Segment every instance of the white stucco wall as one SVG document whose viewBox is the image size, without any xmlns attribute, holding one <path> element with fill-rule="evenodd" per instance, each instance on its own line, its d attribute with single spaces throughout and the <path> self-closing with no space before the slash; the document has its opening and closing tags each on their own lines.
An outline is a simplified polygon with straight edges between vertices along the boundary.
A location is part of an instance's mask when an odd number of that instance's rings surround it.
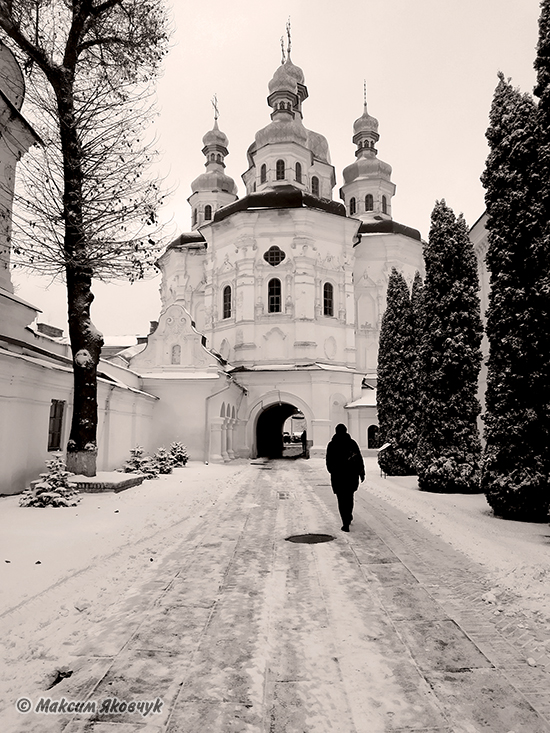
<svg viewBox="0 0 550 733">
<path fill-rule="evenodd" d="M 48 439 L 50 406 L 53 399 L 64 401 L 66 405 L 63 422 L 61 446 L 63 451 L 68 439 L 72 409 L 72 371 L 64 366 L 0 349 L 0 494 L 19 493 L 45 469 L 45 460 L 52 456 L 48 451 Z M 98 390 L 98 470 L 112 470 L 121 466 L 129 455 L 129 450 L 137 444 L 150 445 L 153 412 L 156 401 L 152 396 L 99 379 Z"/>
</svg>

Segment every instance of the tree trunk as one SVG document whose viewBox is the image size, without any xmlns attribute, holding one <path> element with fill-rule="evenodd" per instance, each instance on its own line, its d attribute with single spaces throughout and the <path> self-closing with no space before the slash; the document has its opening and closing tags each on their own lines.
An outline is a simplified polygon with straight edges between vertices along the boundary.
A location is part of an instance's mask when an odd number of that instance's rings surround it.
<svg viewBox="0 0 550 733">
<path fill-rule="evenodd" d="M 91 273 L 74 271 L 67 268 L 67 279 L 69 330 L 73 361 L 74 388 L 73 413 L 70 436 L 67 447 L 67 470 L 87 476 L 96 476 L 97 442 L 96 438 L 97 428 L 97 367 L 103 343 L 102 335 L 94 328 L 90 316 L 90 307 L 93 300 L 91 289 Z"/>
<path fill-rule="evenodd" d="M 72 425 L 67 448 L 67 469 L 75 473 L 95 477 L 97 452 L 97 367 L 103 341 L 102 336 L 93 326 L 90 315 L 90 308 L 93 298 L 91 287 L 93 273 L 87 261 L 87 244 L 83 225 L 82 206 L 82 153 L 74 112 L 74 92 L 72 74 L 65 72 L 55 89 L 58 105 L 64 172 L 63 216 L 65 225 L 64 252 L 67 283 L 69 332 L 73 361 L 74 385 Z"/>
</svg>

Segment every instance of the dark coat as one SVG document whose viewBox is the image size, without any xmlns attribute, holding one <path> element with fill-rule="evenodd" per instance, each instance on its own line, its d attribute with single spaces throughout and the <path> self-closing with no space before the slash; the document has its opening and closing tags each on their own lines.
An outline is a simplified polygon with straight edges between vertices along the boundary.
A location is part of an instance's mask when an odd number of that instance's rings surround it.
<svg viewBox="0 0 550 733">
<path fill-rule="evenodd" d="M 359 483 L 359 478 L 364 481 L 365 473 L 364 462 L 358 445 L 348 433 L 334 435 L 327 447 L 326 456 L 326 463 L 327 469 L 331 475 L 331 483 L 334 493 L 345 492 L 353 492 L 357 490 Z"/>
</svg>

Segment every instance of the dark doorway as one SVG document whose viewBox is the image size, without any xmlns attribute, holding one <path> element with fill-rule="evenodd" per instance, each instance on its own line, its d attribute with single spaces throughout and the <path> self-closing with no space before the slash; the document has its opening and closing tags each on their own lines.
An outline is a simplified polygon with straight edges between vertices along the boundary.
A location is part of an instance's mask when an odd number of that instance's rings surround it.
<svg viewBox="0 0 550 733">
<path fill-rule="evenodd" d="M 256 437 L 257 457 L 280 458 L 283 456 L 283 427 L 285 422 L 290 416 L 300 411 L 294 406 L 287 403 L 280 403 L 268 407 L 259 415 L 256 426 Z"/>
</svg>

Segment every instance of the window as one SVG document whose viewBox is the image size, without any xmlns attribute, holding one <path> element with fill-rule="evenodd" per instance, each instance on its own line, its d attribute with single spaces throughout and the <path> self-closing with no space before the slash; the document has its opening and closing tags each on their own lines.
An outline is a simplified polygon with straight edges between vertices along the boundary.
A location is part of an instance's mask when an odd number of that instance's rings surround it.
<svg viewBox="0 0 550 733">
<path fill-rule="evenodd" d="M 276 161 L 276 180 L 284 180 L 285 178 L 285 164 L 284 160 L 280 159 Z"/>
<path fill-rule="evenodd" d="M 284 252 L 277 246 L 273 245 L 264 254 L 264 260 L 269 264 L 274 267 L 280 264 L 284 260 L 286 256 Z"/>
<path fill-rule="evenodd" d="M 367 432 L 367 445 L 369 449 L 376 449 L 380 447 L 379 429 L 377 425 L 369 425 Z"/>
<path fill-rule="evenodd" d="M 205 221 L 208 221 L 212 219 L 212 209 L 211 205 L 206 205 L 204 211 L 204 217 Z"/>
<path fill-rule="evenodd" d="M 323 293 L 323 314 L 326 316 L 334 316 L 334 308 L 333 285 L 328 282 L 324 284 Z"/>
<path fill-rule="evenodd" d="M 193 225 L 196 225 L 197 223 L 197 209 L 194 209 L 193 212 Z"/>
<path fill-rule="evenodd" d="M 223 290 L 223 318 L 226 319 L 231 317 L 232 313 L 232 295 L 230 286 L 226 286 Z"/>
<path fill-rule="evenodd" d="M 61 445 L 63 421 L 65 406 L 65 401 L 53 399 L 51 403 L 49 419 L 48 444 L 48 451 L 57 451 L 61 449 Z"/>
<path fill-rule="evenodd" d="M 265 183 L 267 178 L 267 171 L 266 164 L 261 165 L 260 179 L 260 183 Z"/>
<path fill-rule="evenodd" d="M 281 283 L 279 279 L 274 278 L 269 281 L 268 286 L 268 313 L 276 313 L 281 312 Z"/>
<path fill-rule="evenodd" d="M 382 196 L 382 212 L 383 214 L 387 214 L 387 200 L 386 196 Z"/>
<path fill-rule="evenodd" d="M 349 206 L 350 215 L 354 215 L 356 212 L 356 199 L 353 197 L 350 199 Z"/>
<path fill-rule="evenodd" d="M 181 346 L 178 344 L 176 344 L 172 346 L 171 353 L 171 364 L 175 365 L 179 365 L 181 362 Z"/>
<path fill-rule="evenodd" d="M 319 190 L 319 180 L 317 176 L 313 176 L 311 180 L 311 191 L 313 195 L 318 196 L 320 195 Z"/>
<path fill-rule="evenodd" d="M 373 211 L 374 207 L 373 197 L 372 194 L 367 194 L 365 197 L 365 211 Z"/>
<path fill-rule="evenodd" d="M 296 182 L 301 183 L 302 183 L 302 169 L 301 165 L 298 161 L 295 166 L 295 176 Z"/>
</svg>

